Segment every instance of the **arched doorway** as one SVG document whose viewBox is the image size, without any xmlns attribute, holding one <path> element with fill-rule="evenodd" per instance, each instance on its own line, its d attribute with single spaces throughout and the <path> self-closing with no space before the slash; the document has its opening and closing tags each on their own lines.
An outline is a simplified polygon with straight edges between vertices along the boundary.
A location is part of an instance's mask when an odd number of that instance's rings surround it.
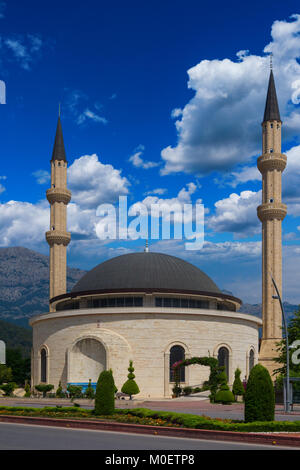
<svg viewBox="0 0 300 470">
<path fill-rule="evenodd" d="M 98 339 L 87 337 L 77 341 L 70 352 L 69 359 L 69 364 L 68 383 L 86 385 L 91 378 L 92 383 L 96 383 L 101 372 L 106 369 L 107 360 L 105 347 Z"/>
</svg>

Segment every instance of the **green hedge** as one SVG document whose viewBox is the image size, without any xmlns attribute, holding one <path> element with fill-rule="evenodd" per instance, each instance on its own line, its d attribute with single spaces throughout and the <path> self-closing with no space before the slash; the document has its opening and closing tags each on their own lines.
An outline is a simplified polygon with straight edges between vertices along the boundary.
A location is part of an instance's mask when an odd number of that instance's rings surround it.
<svg viewBox="0 0 300 470">
<path fill-rule="evenodd" d="M 300 421 L 288 421 L 256 422 L 246 423 L 242 421 L 232 420 L 222 420 L 210 418 L 206 416 L 202 416 L 170 412 L 161 412 L 140 408 L 135 409 L 119 409 L 115 411 L 121 414 L 127 414 L 129 413 L 134 416 L 166 419 L 170 422 L 179 424 L 183 427 L 199 429 L 203 429 L 220 430 L 242 432 L 284 432 L 282 431 L 291 432 L 300 432 Z"/>
<path fill-rule="evenodd" d="M 242 421 L 234 420 L 225 420 L 210 418 L 206 416 L 202 416 L 172 412 L 162 411 L 154 411 L 149 409 L 139 408 L 133 409 L 116 409 L 111 419 L 117 419 L 118 416 L 130 414 L 132 416 L 143 418 L 148 418 L 161 419 L 165 420 L 169 423 L 176 424 L 186 428 L 216 430 L 243 432 L 300 432 L 300 421 L 286 421 L 252 422 L 246 423 Z M 12 414 L 42 416 L 47 416 L 60 415 L 64 417 L 90 418 L 95 417 L 94 411 L 81 408 L 73 407 L 46 407 L 42 408 L 12 407 L 0 406 L 0 411 L 6 411 Z"/>
</svg>

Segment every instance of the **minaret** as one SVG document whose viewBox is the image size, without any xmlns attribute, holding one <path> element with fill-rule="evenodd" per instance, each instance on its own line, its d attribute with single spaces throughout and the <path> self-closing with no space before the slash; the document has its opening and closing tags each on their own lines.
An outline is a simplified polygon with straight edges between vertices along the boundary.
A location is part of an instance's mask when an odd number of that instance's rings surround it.
<svg viewBox="0 0 300 470">
<path fill-rule="evenodd" d="M 66 251 L 72 235 L 67 230 L 67 205 L 71 198 L 71 193 L 67 188 L 67 162 L 65 152 L 60 116 L 59 115 L 51 163 L 51 188 L 47 190 L 46 195 L 50 205 L 50 230 L 46 232 L 46 239 L 50 247 L 50 299 L 61 294 L 66 293 Z"/>
<path fill-rule="evenodd" d="M 260 363 L 268 369 L 272 377 L 273 370 L 280 366 L 273 359 L 278 356 L 276 343 L 282 339 L 282 317 L 279 300 L 272 297 L 275 293 L 271 277 L 273 276 L 281 296 L 282 286 L 282 233 L 281 228 L 282 222 L 287 212 L 287 206 L 281 202 L 282 191 L 281 186 L 282 173 L 286 166 L 287 157 L 281 153 L 281 131 L 282 123 L 280 116 L 272 67 L 270 76 L 262 128 L 262 154 L 257 161 L 257 166 L 262 175 L 262 203 L 257 209 L 257 213 L 262 225 L 262 310 L 263 328 L 259 359 Z"/>
</svg>

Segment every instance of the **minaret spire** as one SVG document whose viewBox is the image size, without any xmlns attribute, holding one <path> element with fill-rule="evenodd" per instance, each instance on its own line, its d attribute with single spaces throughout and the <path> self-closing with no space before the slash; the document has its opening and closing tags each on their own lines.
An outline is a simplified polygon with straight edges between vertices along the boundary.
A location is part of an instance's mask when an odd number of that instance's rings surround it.
<svg viewBox="0 0 300 470">
<path fill-rule="evenodd" d="M 51 206 L 50 217 L 50 229 L 46 234 L 46 239 L 50 247 L 50 299 L 66 292 L 66 272 L 67 268 L 66 259 L 66 249 L 71 239 L 71 235 L 67 230 L 67 205 L 71 198 L 71 193 L 67 188 L 67 164 L 63 136 L 61 121 L 59 115 L 58 119 L 55 139 L 51 162 L 51 188 L 47 190 L 46 195 Z M 50 310 L 54 310 L 53 304 L 50 304 Z"/>
<path fill-rule="evenodd" d="M 60 116 L 60 111 L 58 117 L 56 133 L 54 145 L 53 149 L 52 158 L 51 160 L 67 161 L 66 158 L 64 143 L 62 128 Z"/>
<path fill-rule="evenodd" d="M 282 286 L 282 222 L 287 212 L 287 206 L 281 202 L 282 193 L 281 188 L 282 173 L 286 167 L 287 157 L 281 153 L 281 130 L 282 124 L 280 116 L 271 61 L 269 82 L 262 128 L 262 154 L 257 161 L 258 168 L 262 175 L 262 203 L 257 209 L 258 217 L 262 223 L 262 311 L 263 327 L 262 338 L 259 356 L 259 360 L 269 371 L 271 375 L 278 366 L 274 359 L 278 356 L 277 344 L 282 338 L 282 316 L 279 301 L 273 298 L 274 292 L 272 281 L 273 276 L 281 294 Z"/>
<path fill-rule="evenodd" d="M 273 72 L 272 67 L 272 63 L 270 63 L 270 69 L 271 67 L 270 73 L 268 89 L 265 107 L 264 117 L 263 120 L 264 122 L 274 120 L 282 122 L 281 121 L 278 103 Z"/>
</svg>

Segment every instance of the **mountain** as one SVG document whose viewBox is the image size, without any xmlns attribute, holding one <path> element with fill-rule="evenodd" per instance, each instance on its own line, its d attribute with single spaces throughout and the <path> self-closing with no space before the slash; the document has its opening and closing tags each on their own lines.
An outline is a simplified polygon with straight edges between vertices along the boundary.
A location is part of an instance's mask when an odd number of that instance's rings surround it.
<svg viewBox="0 0 300 470">
<path fill-rule="evenodd" d="M 49 257 L 23 247 L 11 247 L 7 248 L 0 248 L 0 320 L 12 322 L 24 327 L 29 328 L 28 319 L 35 315 L 48 311 L 49 287 Z M 82 270 L 73 268 L 67 268 L 67 289 L 70 290 L 75 284 L 86 272 Z"/>
<path fill-rule="evenodd" d="M 262 317 L 262 305 L 260 304 L 249 304 L 245 303 L 244 305 L 243 303 L 239 311 L 245 313 L 246 313 L 260 317 Z M 299 307 L 299 305 L 297 305 L 291 304 L 287 302 L 283 302 L 283 305 L 284 311 L 288 320 L 292 317 L 293 317 L 295 311 L 297 311 Z"/>
</svg>

